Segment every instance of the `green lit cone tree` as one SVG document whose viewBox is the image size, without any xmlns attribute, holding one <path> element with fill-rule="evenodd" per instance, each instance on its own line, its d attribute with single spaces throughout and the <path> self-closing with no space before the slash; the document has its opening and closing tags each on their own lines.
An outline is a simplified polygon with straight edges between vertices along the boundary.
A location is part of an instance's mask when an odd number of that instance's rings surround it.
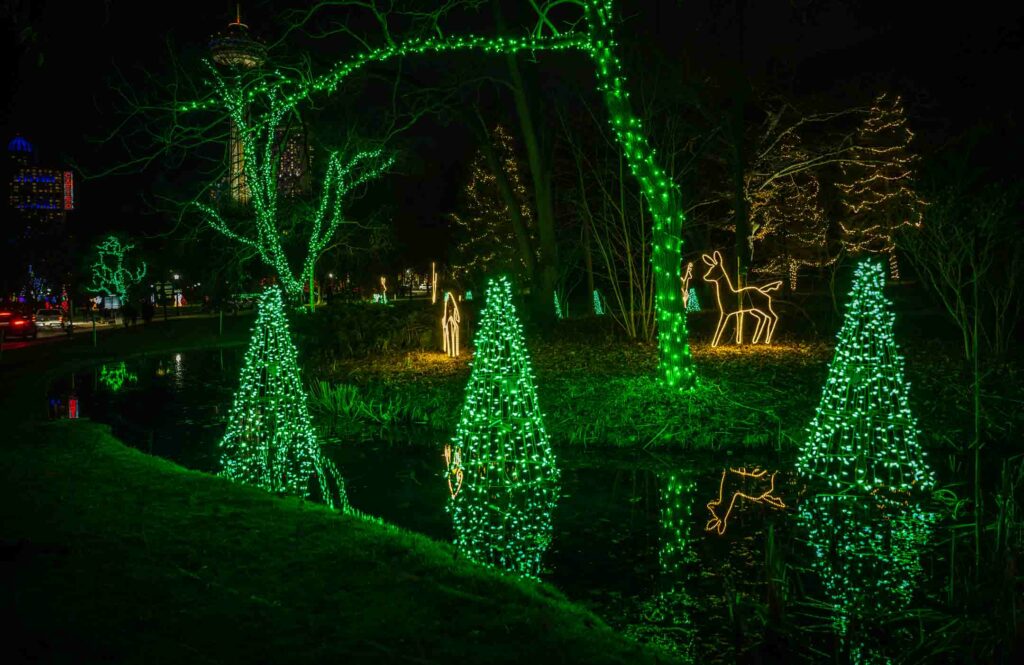
<svg viewBox="0 0 1024 665">
<path fill-rule="evenodd" d="M 450 447 L 449 478 L 457 477 L 460 481 L 451 487 L 453 496 L 449 504 L 457 549 L 470 559 L 534 579 L 539 576 L 543 554 L 550 545 L 553 509 L 557 500 L 559 472 L 537 399 L 533 374 L 522 331 L 512 300 L 511 284 L 506 277 L 490 280 L 486 292 L 486 300 L 475 339 L 475 353 L 460 420 Z"/>
<path fill-rule="evenodd" d="M 833 492 L 867 494 L 884 490 L 888 494 L 930 489 L 934 484 L 934 478 L 918 440 L 917 422 L 908 405 L 909 386 L 904 377 L 904 363 L 894 339 L 894 315 L 891 303 L 884 294 L 885 270 L 880 262 L 866 258 L 856 268 L 850 300 L 818 408 L 798 456 L 797 467 L 801 474 L 823 480 Z"/>
<path fill-rule="evenodd" d="M 230 411 L 226 433 L 220 444 L 223 475 L 235 481 L 257 486 L 276 494 L 320 499 L 332 507 L 345 508 L 347 504 L 343 481 L 333 463 L 322 455 L 312 424 L 297 363 L 297 352 L 291 338 L 283 306 L 281 292 L 277 287 L 268 287 L 259 297 L 257 318 L 252 338 L 244 359 L 239 388 Z"/>
</svg>

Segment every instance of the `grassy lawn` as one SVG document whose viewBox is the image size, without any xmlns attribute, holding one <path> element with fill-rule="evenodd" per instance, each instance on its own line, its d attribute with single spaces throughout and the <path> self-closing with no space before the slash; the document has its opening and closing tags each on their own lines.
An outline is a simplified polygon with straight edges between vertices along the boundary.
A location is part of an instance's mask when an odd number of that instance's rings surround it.
<svg viewBox="0 0 1024 665">
<path fill-rule="evenodd" d="M 550 585 L 519 581 L 459 559 L 450 546 L 381 524 L 292 499 L 281 499 L 126 448 L 101 425 L 84 421 L 42 422 L 31 417 L 44 412 L 45 378 L 74 364 L 130 355 L 244 342 L 251 319 L 237 319 L 220 338 L 213 319 L 174 322 L 143 329 L 107 333 L 94 350 L 88 338 L 3 353 L 5 384 L 1 410 L 7 433 L 1 448 L 2 602 L 10 637 L 5 643 L 6 662 L 292 662 L 667 663 L 613 632 L 594 615 L 569 603 Z"/>
</svg>

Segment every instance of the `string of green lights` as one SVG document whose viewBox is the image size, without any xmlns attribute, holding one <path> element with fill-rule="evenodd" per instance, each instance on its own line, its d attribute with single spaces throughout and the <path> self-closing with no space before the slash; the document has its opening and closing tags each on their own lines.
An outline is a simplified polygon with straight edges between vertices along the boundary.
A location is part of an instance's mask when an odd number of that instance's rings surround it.
<svg viewBox="0 0 1024 665">
<path fill-rule="evenodd" d="M 97 260 L 91 265 L 92 275 L 92 284 L 88 287 L 90 291 L 110 296 L 117 296 L 123 305 L 127 300 L 127 291 L 130 286 L 142 280 L 146 273 L 146 263 L 141 261 L 138 268 L 133 271 L 126 267 L 126 255 L 136 246 L 131 243 L 121 243 L 116 236 L 109 236 L 96 246 Z"/>
<path fill-rule="evenodd" d="M 449 501 L 457 548 L 471 559 L 535 579 L 540 574 L 542 557 L 551 539 L 553 510 L 557 499 L 559 471 L 538 404 L 533 375 L 521 327 L 513 302 L 511 285 L 506 276 L 488 282 L 485 305 L 475 339 L 475 354 L 460 419 L 452 443 L 447 477 L 462 477 L 462 489 Z"/>
<path fill-rule="evenodd" d="M 227 429 L 220 444 L 223 475 L 235 481 L 258 486 L 272 493 L 311 498 L 311 483 L 317 483 L 320 499 L 332 507 L 345 508 L 347 504 L 343 481 L 333 463 L 322 455 L 311 421 L 297 363 L 297 351 L 291 339 L 280 290 L 269 286 L 259 297 L 258 314 L 251 341 L 245 356 L 238 390 L 229 415 Z"/>
<path fill-rule="evenodd" d="M 253 207 L 256 234 L 255 238 L 235 232 L 216 208 L 202 202 L 194 202 L 211 227 L 227 237 L 253 248 L 265 264 L 275 270 L 285 291 L 293 296 L 301 294 L 304 285 L 311 282 L 316 262 L 345 220 L 343 206 L 344 199 L 352 190 L 382 175 L 394 162 L 394 155 L 385 156 L 381 149 L 360 151 L 344 164 L 337 152 L 330 154 L 322 185 L 318 208 L 309 221 L 310 229 L 307 251 L 298 276 L 293 272 L 281 242 L 281 235 L 278 225 L 278 151 L 281 121 L 295 107 L 285 103 L 274 88 L 268 92 L 268 112 L 256 122 L 248 120 L 246 93 L 240 86 L 229 84 L 214 72 L 218 97 L 227 111 L 238 134 L 243 150 L 243 168 Z"/>
</svg>

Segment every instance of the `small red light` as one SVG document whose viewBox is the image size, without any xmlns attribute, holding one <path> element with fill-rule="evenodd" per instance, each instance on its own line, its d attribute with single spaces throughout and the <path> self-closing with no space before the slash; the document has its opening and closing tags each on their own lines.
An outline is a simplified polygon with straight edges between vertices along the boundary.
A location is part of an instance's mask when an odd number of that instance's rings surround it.
<svg viewBox="0 0 1024 665">
<path fill-rule="evenodd" d="M 17 326 L 25 325 L 26 321 L 24 320 L 16 320 L 12 322 L 12 325 Z"/>
</svg>

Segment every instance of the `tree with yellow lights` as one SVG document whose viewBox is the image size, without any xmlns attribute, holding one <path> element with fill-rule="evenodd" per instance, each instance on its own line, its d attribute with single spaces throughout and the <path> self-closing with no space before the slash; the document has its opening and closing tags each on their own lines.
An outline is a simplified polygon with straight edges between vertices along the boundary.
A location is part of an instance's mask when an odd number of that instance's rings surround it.
<svg viewBox="0 0 1024 665">
<path fill-rule="evenodd" d="M 837 183 L 845 213 L 839 223 L 844 250 L 853 255 L 867 253 L 887 255 L 889 261 L 891 278 L 898 279 L 899 273 L 895 255 L 895 236 L 898 229 L 909 226 L 920 226 L 925 203 L 913 189 L 914 169 L 918 157 L 909 150 L 913 134 L 907 126 L 905 113 L 899 97 L 882 93 L 875 101 L 857 136 L 856 143 L 848 161 L 842 164 L 842 179 Z"/>
<path fill-rule="evenodd" d="M 452 214 L 460 238 L 452 264 L 453 274 L 458 278 L 464 278 L 472 282 L 490 274 L 503 273 L 513 274 L 520 283 L 527 283 L 533 278 L 532 271 L 535 236 L 535 228 L 527 190 L 522 180 L 519 164 L 512 138 L 500 124 L 491 133 L 491 146 L 482 147 L 476 154 L 472 163 L 470 180 L 464 190 L 464 214 Z M 507 203 L 510 196 L 518 203 L 514 210 Z M 492 166 L 496 161 L 501 173 L 496 173 Z M 526 234 L 527 243 L 520 243 L 521 234 Z"/>
<path fill-rule="evenodd" d="M 795 136 L 791 132 L 780 142 L 778 160 L 782 165 L 773 174 L 757 183 L 753 177 L 748 179 L 748 205 L 751 228 L 750 242 L 754 263 L 753 272 L 788 276 L 790 289 L 796 290 L 799 268 L 804 267 L 821 267 L 835 262 L 835 256 L 829 256 L 827 240 L 828 223 L 819 199 L 820 186 L 818 177 L 807 165 L 813 163 L 807 151 L 801 148 Z"/>
</svg>

